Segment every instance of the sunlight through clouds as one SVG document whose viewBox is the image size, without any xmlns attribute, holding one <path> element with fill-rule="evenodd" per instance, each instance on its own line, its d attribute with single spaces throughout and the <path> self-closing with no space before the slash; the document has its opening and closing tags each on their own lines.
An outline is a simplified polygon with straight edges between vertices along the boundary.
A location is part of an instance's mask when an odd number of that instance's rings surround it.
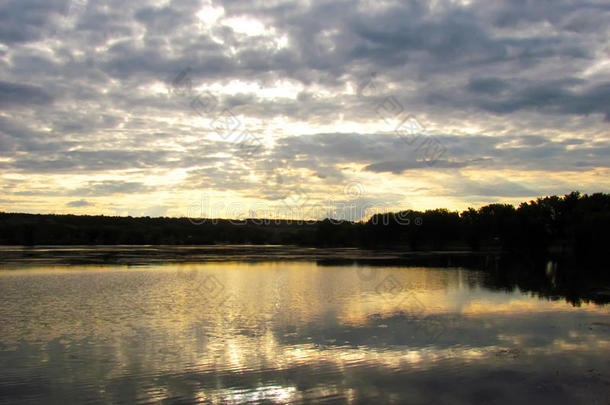
<svg viewBox="0 0 610 405">
<path fill-rule="evenodd" d="M 215 194 L 239 204 L 272 205 L 298 189 L 319 205 L 352 181 L 360 182 L 369 198 L 387 196 L 395 207 L 421 209 L 442 206 L 455 210 L 496 201 L 521 201 L 545 194 L 564 194 L 576 189 L 586 192 L 608 189 L 608 135 L 610 84 L 606 78 L 609 5 L 598 3 L 577 8 L 568 0 L 553 5 L 517 6 L 509 2 L 456 1 L 416 2 L 249 2 L 109 2 L 104 5 L 92 2 L 49 3 L 39 10 L 36 1 L 6 2 L 0 7 L 5 18 L 0 31 L 0 153 L 2 210 L 10 211 L 80 213 L 114 210 L 117 195 L 129 202 L 131 210 L 143 211 L 163 200 L 170 215 L 183 215 L 188 208 L 172 195 Z M 127 181 L 154 185 L 155 189 L 122 188 L 113 197 L 73 186 L 84 178 L 114 182 L 119 173 L 129 173 Z M 95 206 L 65 205 L 81 199 L 95 201 Z M 283 172 L 282 183 L 267 181 Z M 28 180 L 14 187 L 16 178 Z"/>
</svg>

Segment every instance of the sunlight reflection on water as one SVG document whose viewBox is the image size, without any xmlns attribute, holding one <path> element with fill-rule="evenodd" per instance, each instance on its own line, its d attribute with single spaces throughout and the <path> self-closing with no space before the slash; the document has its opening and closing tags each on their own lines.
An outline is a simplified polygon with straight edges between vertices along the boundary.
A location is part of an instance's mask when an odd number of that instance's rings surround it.
<svg viewBox="0 0 610 405">
<path fill-rule="evenodd" d="M 547 301 L 519 292 L 493 291 L 482 287 L 483 273 L 460 269 L 324 266 L 311 262 L 228 263 L 139 266 L 39 267 L 0 271 L 1 304 L 0 309 L 0 401 L 10 403 L 63 402 L 67 400 L 82 402 L 145 403 L 163 401 L 181 403 L 275 403 L 325 401 L 344 403 L 513 403 L 523 398 L 540 403 L 606 403 L 610 385 L 609 307 L 585 304 L 578 308 L 561 301 Z"/>
</svg>

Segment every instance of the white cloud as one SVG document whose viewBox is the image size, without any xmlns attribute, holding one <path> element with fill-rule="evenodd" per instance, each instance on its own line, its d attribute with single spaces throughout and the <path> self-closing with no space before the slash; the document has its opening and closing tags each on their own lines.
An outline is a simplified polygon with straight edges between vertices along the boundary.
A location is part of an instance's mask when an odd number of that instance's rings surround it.
<svg viewBox="0 0 610 405">
<path fill-rule="evenodd" d="M 298 188 L 306 190 L 312 200 L 325 201 L 350 181 L 360 181 L 371 196 L 384 196 L 396 203 L 422 208 L 445 203 L 457 208 L 488 199 L 532 197 L 537 193 L 608 190 L 608 124 L 610 120 L 607 45 L 610 5 L 563 0 L 535 5 L 479 1 L 396 2 L 344 1 L 280 2 L 256 1 L 196 2 L 81 2 L 18 0 L 0 4 L 0 169 L 0 198 L 10 210 L 69 210 L 71 202 L 95 196 L 95 205 L 78 207 L 93 212 L 163 212 L 175 215 L 184 210 L 180 198 L 195 190 L 230 194 L 229 198 L 252 204 L 274 202 Z M 447 153 L 436 165 L 422 166 L 415 149 L 404 145 L 387 122 L 400 122 L 404 116 L 418 117 L 428 135 L 442 141 Z M 219 137 L 212 123 L 220 111 L 229 111 L 238 121 L 237 132 L 247 131 L 261 139 L 262 152 L 242 157 L 233 137 Z M 284 181 L 261 191 L 260 178 L 268 160 Z M 190 91 L 177 94 L 169 85 L 178 73 L 189 68 Z M 207 111 L 191 107 L 195 96 L 208 91 L 217 103 Z M 374 76 L 374 86 L 362 97 L 357 93 L 359 83 Z M 121 205 L 107 194 L 121 180 Z M 83 184 L 97 185 L 85 192 Z"/>
</svg>

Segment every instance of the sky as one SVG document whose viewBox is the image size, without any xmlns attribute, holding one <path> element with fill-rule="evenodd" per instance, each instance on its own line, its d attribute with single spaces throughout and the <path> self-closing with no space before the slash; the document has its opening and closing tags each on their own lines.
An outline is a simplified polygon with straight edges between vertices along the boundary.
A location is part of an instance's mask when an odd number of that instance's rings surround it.
<svg viewBox="0 0 610 405">
<path fill-rule="evenodd" d="M 0 211 L 147 216 L 322 218 L 328 216 L 355 220 L 388 210 L 445 208 L 459 210 L 495 202 L 517 203 L 546 195 L 610 190 L 610 1 L 534 0 L 486 1 L 257 1 L 161 1 L 9 0 L 0 2 Z"/>
</svg>

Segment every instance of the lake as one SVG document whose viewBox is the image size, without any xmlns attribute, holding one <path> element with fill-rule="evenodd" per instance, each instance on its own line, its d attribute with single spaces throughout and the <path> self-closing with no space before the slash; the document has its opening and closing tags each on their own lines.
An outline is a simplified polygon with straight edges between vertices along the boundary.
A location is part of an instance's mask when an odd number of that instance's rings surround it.
<svg viewBox="0 0 610 405">
<path fill-rule="evenodd" d="M 320 262 L 305 255 L 298 262 L 271 255 L 255 261 L 232 255 L 221 261 L 165 261 L 98 264 L 57 263 L 32 259 L 7 261 L 0 273 L 0 403 L 202 403 L 219 404 L 258 403 L 299 403 L 518 404 L 610 404 L 610 306 L 585 302 L 575 305 L 558 296 L 551 299 L 513 288 L 503 288 L 491 281 L 488 273 L 460 267 L 423 267 Z"/>
</svg>

